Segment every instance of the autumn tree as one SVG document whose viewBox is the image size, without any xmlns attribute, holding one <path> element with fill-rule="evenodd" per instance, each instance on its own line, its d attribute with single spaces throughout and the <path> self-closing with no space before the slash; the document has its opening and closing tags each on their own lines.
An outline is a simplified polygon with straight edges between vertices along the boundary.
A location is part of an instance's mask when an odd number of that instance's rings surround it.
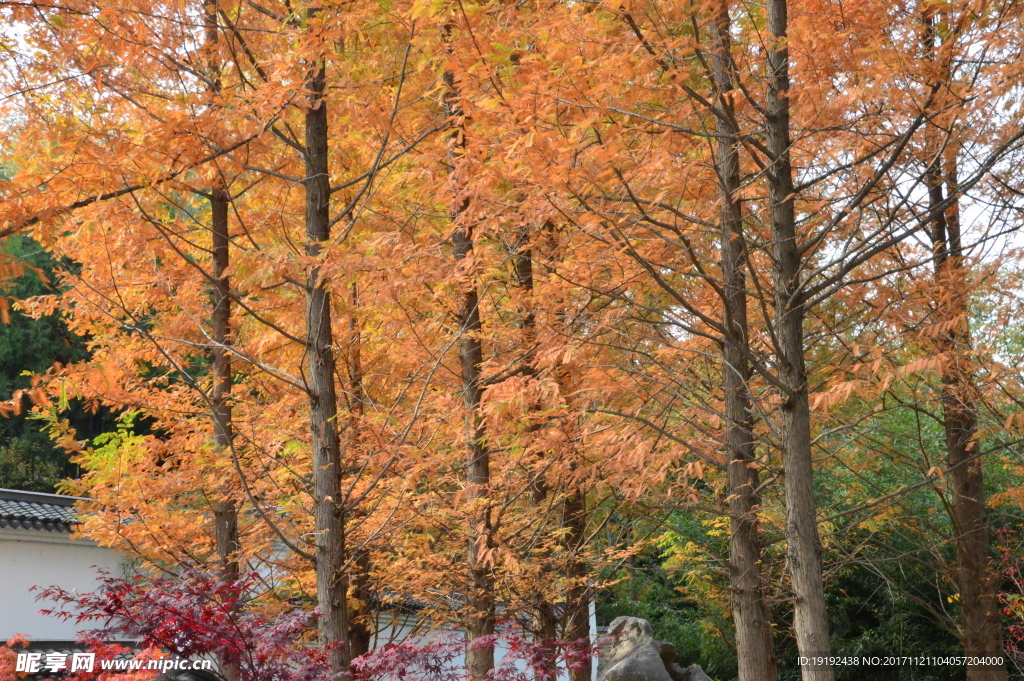
<svg viewBox="0 0 1024 681">
<path fill-rule="evenodd" d="M 764 33 L 749 25 L 751 42 L 736 50 L 728 65 L 745 102 L 742 116 L 711 106 L 694 86 L 688 64 L 701 65 L 708 50 L 691 27 L 703 17 L 682 13 L 674 33 L 662 29 L 667 12 L 651 9 L 644 23 L 646 8 L 633 8 L 628 14 L 612 11 L 605 21 L 591 23 L 610 35 L 609 23 L 620 20 L 619 41 L 629 39 L 649 56 L 646 66 L 629 62 L 629 57 L 595 57 L 588 63 L 652 74 L 651 102 L 629 99 L 641 89 L 637 74 L 611 104 L 608 83 L 597 84 L 578 73 L 576 83 L 590 82 L 604 96 L 595 96 L 580 85 L 575 103 L 580 112 L 602 112 L 601 126 L 593 138 L 583 138 L 568 156 L 577 167 L 591 150 L 595 168 L 590 175 L 577 171 L 578 183 L 570 188 L 582 224 L 599 239 L 610 233 L 619 248 L 640 264 L 686 316 L 685 332 L 712 338 L 730 334 L 707 310 L 707 302 L 679 286 L 687 277 L 721 291 L 722 283 L 705 272 L 705 263 L 714 261 L 704 228 L 707 199 L 691 188 L 684 203 L 664 200 L 676 189 L 659 180 L 669 157 L 676 166 L 693 157 L 710 119 L 724 119 L 715 136 L 734 134 L 750 162 L 742 192 L 751 210 L 751 221 L 771 247 L 746 258 L 760 269 L 750 285 L 758 298 L 765 352 L 750 357 L 753 372 L 770 387 L 762 411 L 775 414 L 773 423 L 785 473 L 789 562 L 795 601 L 795 632 L 802 654 L 828 653 L 829 642 L 812 460 L 814 435 L 809 396 L 825 367 L 806 366 L 814 309 L 858 279 L 866 266 L 891 248 L 923 231 L 930 218 L 864 217 L 890 200 L 907 201 L 900 186 L 914 161 L 909 145 L 920 138 L 936 87 L 902 89 L 914 72 L 892 73 L 884 62 L 870 62 L 866 44 L 890 51 L 915 23 L 914 15 L 902 14 L 891 24 L 873 31 L 849 16 L 833 35 L 809 30 L 810 7 L 797 6 L 797 33 L 791 35 L 790 8 L 784 3 L 768 3 Z M 982 180 L 998 161 L 1016 148 L 1020 134 L 1012 131 L 985 150 L 961 193 Z M 875 69 L 871 85 L 853 90 L 827 78 L 803 76 L 819 67 L 836 74 L 839 62 L 850 72 Z M 679 69 L 677 107 L 668 121 L 662 101 L 664 85 L 653 77 Z M 657 156 L 657 147 L 643 136 L 657 133 L 676 156 Z M 807 668 L 805 678 L 831 678 L 831 670 Z M 878 105 L 865 113 L 852 97 L 869 98 Z M 666 141 L 680 138 L 694 140 L 681 152 Z M 923 183 L 924 175 L 916 168 L 911 182 Z M 826 65 L 820 56 L 839 54 Z M 828 116 L 827 137 L 819 123 Z M 763 86 L 768 94 L 762 101 L 756 94 Z M 696 163 L 689 177 L 699 177 Z M 592 130 L 598 122 L 584 118 Z M 564 193 L 564 185 L 550 190 Z"/>
<path fill-rule="evenodd" d="M 465 628 L 469 673 L 480 680 L 493 671 L 497 614 L 531 621 L 538 638 L 585 639 L 590 601 L 602 581 L 672 534 L 662 523 L 682 514 L 728 532 L 727 589 L 742 681 L 777 677 L 772 619 L 790 619 L 801 655 L 826 656 L 831 646 L 826 596 L 836 563 L 853 564 L 836 524 L 882 513 L 887 503 L 833 494 L 832 481 L 858 475 L 873 435 L 859 426 L 921 367 L 895 367 L 904 352 L 940 356 L 939 397 L 950 455 L 946 463 L 959 560 L 966 649 L 998 653 L 980 460 L 982 406 L 994 401 L 973 383 L 969 260 L 960 222 L 980 197 L 1010 213 L 1021 134 L 1016 108 L 990 120 L 986 112 L 1015 97 L 1018 57 L 1000 35 L 1020 28 L 1016 5 L 919 7 L 866 2 L 846 9 L 812 0 L 682 5 L 651 0 L 630 5 L 286 3 L 63 0 L 50 8 L 14 4 L 4 10 L 19 30 L 9 63 L 12 173 L 3 181 L 0 234 L 27 230 L 68 261 L 60 292 L 28 304 L 38 315 L 58 310 L 92 345 L 90 360 L 50 370 L 51 407 L 39 406 L 88 472 L 73 488 L 98 499 L 85 531 L 172 573 L 186 566 L 218 569 L 228 581 L 250 560 L 273 576 L 247 607 L 273 610 L 294 599 L 319 611 L 318 632 L 334 673 L 344 675 L 372 638 L 370 601 L 416 599 L 430 618 Z M 59 421 L 71 395 L 125 413 L 117 430 L 89 444 Z M 933 330 L 912 342 L 898 315 L 930 318 Z M 892 292 L 930 267 L 927 283 L 908 301 Z M 893 343 L 886 379 L 872 337 Z M 828 667 L 804 667 L 804 679 L 833 679 Z M 854 375 L 875 389 L 856 402 Z M 772 542 L 777 533 L 788 555 L 784 572 Z M 916 490 L 938 483 L 927 468 Z"/>
<path fill-rule="evenodd" d="M 128 190 L 102 191 L 102 179 L 83 174 L 88 181 L 97 180 L 101 183 L 95 196 L 85 201 L 70 201 L 58 206 L 62 200 L 54 187 L 63 177 L 52 180 L 50 202 L 58 210 L 89 207 L 97 211 L 93 219 L 108 220 L 115 215 L 129 224 L 138 218 L 132 216 L 133 206 L 165 241 L 164 262 L 177 262 L 179 274 L 185 275 L 189 265 L 194 264 L 196 244 L 173 229 L 165 229 L 164 220 L 174 220 L 175 208 L 150 205 L 155 192 L 158 205 L 163 198 L 191 218 L 192 205 L 174 195 L 176 189 L 201 193 L 209 199 L 211 220 L 210 235 L 212 245 L 206 253 L 212 256 L 212 270 L 201 270 L 198 281 L 183 276 L 175 285 L 192 287 L 212 284 L 214 291 L 213 329 L 208 332 L 193 321 L 207 316 L 175 305 L 175 298 L 181 300 L 181 288 L 171 288 L 166 299 L 152 298 L 140 308 L 126 301 L 124 294 L 104 295 L 112 291 L 120 291 L 125 284 L 119 277 L 128 263 L 120 262 L 108 271 L 97 272 L 99 280 L 75 275 L 79 292 L 91 303 L 96 304 L 97 317 L 92 317 L 89 323 L 95 324 L 106 315 L 117 324 L 127 324 L 130 329 L 141 336 L 139 349 L 148 354 L 149 360 L 170 370 L 170 385 L 174 385 L 174 374 L 183 378 L 183 387 L 194 388 L 211 407 L 214 414 L 214 440 L 222 453 L 227 452 L 243 478 L 253 474 L 244 472 L 247 462 L 240 463 L 231 435 L 232 421 L 228 395 L 233 381 L 229 355 L 234 355 L 248 364 L 251 370 L 278 378 L 292 376 L 292 368 L 280 369 L 270 366 L 265 357 L 257 357 L 251 350 L 265 341 L 252 336 L 253 327 L 303 343 L 310 358 L 307 390 L 311 394 L 313 445 L 317 483 L 313 493 L 321 510 L 315 514 L 320 525 L 315 534 L 322 543 L 331 540 L 318 549 L 324 556 L 317 561 L 320 586 L 317 591 L 325 615 L 321 620 L 326 641 L 339 644 L 333 661 L 337 671 L 347 668 L 345 612 L 345 592 L 343 580 L 347 560 L 339 523 L 343 520 L 342 510 L 348 502 L 342 496 L 340 477 L 344 473 L 340 459 L 337 416 L 338 409 L 334 386 L 334 367 L 330 320 L 330 282 L 315 262 L 330 229 L 329 219 L 350 218 L 376 177 L 376 171 L 395 161 L 401 149 L 410 147 L 408 138 L 389 146 L 390 135 L 384 134 L 382 148 L 372 156 L 368 172 L 358 176 L 356 181 L 332 187 L 327 176 L 327 155 L 326 104 L 322 100 L 327 56 L 323 51 L 319 33 L 308 43 L 303 41 L 301 49 L 321 50 L 320 56 L 301 53 L 290 63 L 275 63 L 262 56 L 258 50 L 274 50 L 273 42 L 268 36 L 289 40 L 289 31 L 306 29 L 295 25 L 261 35 L 270 42 L 253 42 L 252 30 L 269 17 L 255 10 L 244 17 L 222 6 L 206 5 L 201 15 L 153 9 L 175 29 L 167 32 L 171 39 L 181 39 L 181 44 L 151 42 L 140 45 L 124 39 L 122 35 L 105 36 L 101 11 L 98 20 L 92 20 L 92 12 L 72 7 L 56 8 L 71 18 L 79 32 L 75 40 L 63 40 L 63 35 L 51 25 L 40 25 L 40 35 L 57 34 L 53 50 L 62 49 L 75 56 L 70 61 L 73 69 L 88 64 L 87 57 L 79 56 L 92 50 L 133 54 L 138 67 L 151 64 L 155 72 L 175 74 L 189 73 L 185 80 L 187 106 L 184 111 L 173 111 L 175 128 L 168 121 L 168 109 L 159 109 L 165 99 L 127 76 L 116 83 L 100 71 L 85 69 L 114 101 L 123 104 L 117 113 L 126 122 L 140 120 L 149 127 L 141 139 L 155 142 L 165 140 L 168 126 L 175 132 L 170 138 L 183 149 L 191 142 L 214 149 L 202 159 L 204 163 L 243 148 L 238 144 L 219 147 L 220 141 L 198 131 L 213 121 L 216 113 L 226 112 L 258 119 L 266 113 L 260 107 L 273 98 L 272 111 L 256 127 L 261 132 L 268 130 L 278 118 L 284 117 L 286 108 L 297 102 L 303 108 L 307 135 L 303 158 L 309 180 L 303 184 L 307 191 L 305 224 L 309 243 L 305 256 L 307 303 L 305 340 L 259 311 L 266 299 L 259 284 L 251 279 L 238 279 L 237 289 L 230 285 L 228 252 L 232 239 L 227 227 L 229 210 L 233 210 L 242 223 L 242 231 L 258 260 L 268 249 L 249 228 L 246 223 L 259 215 L 230 195 L 224 182 L 224 167 L 203 167 L 202 172 L 212 179 L 211 188 L 201 190 L 177 180 L 179 174 L 162 175 L 158 170 L 156 180 L 131 183 Z M 215 507 L 221 561 L 226 568 L 231 568 L 234 539 L 232 529 L 236 515 L 232 502 L 216 500 Z M 266 146 L 256 144 L 228 160 L 232 173 L 246 172 L 246 166 L 257 168 L 248 172 L 285 176 L 279 172 L 266 170 L 256 157 L 271 150 Z M 206 393 L 206 386 L 194 379 L 194 358 L 189 357 L 189 348 L 211 348 L 213 363 L 212 393 Z M 305 85 L 295 88 L 269 78 L 268 73 L 288 79 L 285 71 L 304 61 L 313 65 Z M 346 199 L 349 208 L 336 217 L 329 214 L 331 193 L 358 184 L 360 190 L 353 196 L 337 195 Z M 245 340 L 232 344 L 229 339 L 232 302 L 236 302 L 244 315 L 238 325 L 240 332 L 247 332 Z M 173 145 L 168 151 L 152 143 L 153 161 L 158 165 L 162 160 L 183 153 Z M 132 362 L 123 363 L 124 376 L 142 393 L 146 392 L 144 376 L 133 377 Z M 238 78 L 226 86 L 222 79 L 223 64 L 218 61 L 229 55 Z M 191 27 L 205 28 L 205 46 L 194 49 L 187 31 Z M 297 547 L 266 513 L 261 513 L 263 519 L 286 544 Z M 245 273 L 261 275 L 259 269 L 252 268 L 253 259 L 236 264 L 236 269 Z M 188 97 L 199 96 L 204 89 L 206 93 L 207 107 L 192 107 Z M 385 93 L 393 121 L 400 94 Z M 67 128 L 75 131 L 80 127 L 75 117 L 89 114 L 89 109 L 83 106 L 83 112 L 74 111 Z M 242 485 L 252 500 L 259 497 L 261 493 L 243 479 Z M 72 192 L 81 193 L 84 186 L 72 179 L 66 184 Z M 266 451 L 267 439 L 250 437 L 249 442 Z M 184 392 L 172 388 L 173 399 L 183 398 L 187 404 L 192 399 Z M 213 65 L 203 63 L 201 58 L 190 64 L 190 59 L 201 53 L 210 58 Z M 117 402 L 119 398 L 101 390 L 99 399 Z M 25 167 L 19 178 L 30 184 L 32 176 Z M 23 227 L 39 223 L 35 217 L 19 221 Z M 152 411 L 153 397 L 151 393 L 141 401 Z M 322 25 L 325 20 L 313 11 L 314 26 Z M 129 12 L 127 18 L 138 19 L 146 12 Z M 140 83 L 154 77 L 155 73 L 141 74 Z M 131 404 L 140 398 L 133 397 L 126 400 L 122 397 L 120 404 Z M 248 190 L 260 183 L 250 175 Z M 126 232 L 116 236 L 123 243 L 130 240 Z M 138 56 L 140 51 L 153 59 L 149 63 Z M 432 130 L 428 125 L 426 131 L 418 130 L 421 139 Z M 400 67 L 399 81 L 405 78 L 404 65 Z M 127 438 L 114 443 L 119 447 L 128 444 Z M 217 39 L 221 30 L 227 37 L 223 42 Z M 329 36 L 333 55 L 335 34 Z M 280 164 L 272 161 L 264 165 L 281 168 Z M 253 133 L 245 141 L 252 142 L 259 133 Z M 116 331 L 108 337 L 115 341 L 120 334 Z M 157 540 L 158 544 L 169 548 L 168 541 Z M 174 408 L 169 405 L 164 414 L 173 414 Z M 68 244 L 88 246 L 88 242 L 72 242 Z M 273 363 L 287 356 L 277 353 Z M 133 25 L 132 30 L 148 30 L 139 25 Z M 184 555 L 194 559 L 195 554 L 185 550 Z M 141 251 L 149 246 L 136 242 Z M 287 132 L 279 136 L 291 142 Z M 109 149 L 112 154 L 120 153 L 122 149 Z M 402 93 L 401 84 L 392 92 Z M 98 31 L 101 37 L 90 43 Z M 120 253 L 132 257 L 129 249 Z M 265 396 L 268 392 L 261 388 L 257 391 Z M 192 468 L 192 473 L 201 473 L 201 469 Z M 170 188 L 170 196 L 160 192 Z M 179 544 L 172 552 L 183 549 Z M 106 164 L 112 168 L 117 161 Z M 157 469 L 163 464 L 157 460 Z M 352 219 L 346 226 L 351 229 Z M 174 327 L 176 322 L 185 326 Z M 270 91 L 283 85 L 283 89 Z"/>
</svg>

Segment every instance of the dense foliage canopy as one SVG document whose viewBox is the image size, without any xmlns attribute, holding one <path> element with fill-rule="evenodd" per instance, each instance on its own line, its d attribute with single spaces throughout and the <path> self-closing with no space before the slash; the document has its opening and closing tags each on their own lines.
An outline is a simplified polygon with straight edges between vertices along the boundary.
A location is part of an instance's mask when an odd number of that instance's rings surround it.
<svg viewBox="0 0 1024 681">
<path fill-rule="evenodd" d="M 468 641 L 490 641 L 515 621 L 552 661 L 587 634 L 592 599 L 603 618 L 638 613 L 719 680 L 864 678 L 865 669 L 796 664 L 798 655 L 958 655 L 1001 660 L 992 664 L 895 666 L 872 671 L 870 678 L 1003 680 L 1024 664 L 1021 558 L 1024 398 L 1020 224 L 1024 198 L 1023 8 L 1010 0 L 833 0 L 568 2 L 431 0 L 13 0 L 1 4 L 3 175 L 0 184 L 4 326 L 0 326 L 0 386 L 6 400 L 0 485 L 45 485 L 5 471 L 25 435 L 26 409 L 77 466 L 61 490 L 92 499 L 81 532 L 171 579 L 259 580 L 220 605 L 242 621 L 297 621 L 324 646 L 323 672 L 347 678 L 364 660 L 387 607 L 416 603 L 424 620 L 461 626 Z M 468 645 L 465 669 L 477 681 L 497 665 L 490 645 Z M 221 654 L 227 678 L 250 678 L 237 653 Z M 590 679 L 589 661 L 572 665 L 572 681 Z"/>
</svg>

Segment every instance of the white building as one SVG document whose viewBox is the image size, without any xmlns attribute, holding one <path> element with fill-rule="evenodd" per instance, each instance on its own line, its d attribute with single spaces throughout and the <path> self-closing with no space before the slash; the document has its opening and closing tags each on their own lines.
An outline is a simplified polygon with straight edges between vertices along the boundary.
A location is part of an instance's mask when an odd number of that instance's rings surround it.
<svg viewBox="0 0 1024 681">
<path fill-rule="evenodd" d="M 123 556 L 112 549 L 101 547 L 89 539 L 70 539 L 75 519 L 73 505 L 78 499 L 73 497 L 0 489 L 0 585 L 0 644 L 16 634 L 25 634 L 32 642 L 32 648 L 72 648 L 81 625 L 55 617 L 42 615 L 39 611 L 53 605 L 36 600 L 32 587 L 44 588 L 53 585 L 83 593 L 95 591 L 97 587 L 97 568 L 104 568 L 119 576 L 122 572 Z"/>
</svg>

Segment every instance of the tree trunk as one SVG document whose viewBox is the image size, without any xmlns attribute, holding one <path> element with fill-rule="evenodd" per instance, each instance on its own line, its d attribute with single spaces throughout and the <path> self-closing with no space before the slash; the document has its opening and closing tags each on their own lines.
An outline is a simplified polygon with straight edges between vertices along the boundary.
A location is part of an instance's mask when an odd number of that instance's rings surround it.
<svg viewBox="0 0 1024 681">
<path fill-rule="evenodd" d="M 511 257 L 514 269 L 514 277 L 520 296 L 522 335 L 519 342 L 525 353 L 522 360 L 522 374 L 529 378 L 535 378 L 537 373 L 534 366 L 535 354 L 533 350 L 536 340 L 536 320 L 534 309 L 533 289 L 534 285 L 532 252 L 529 244 L 531 235 L 528 228 L 524 228 L 512 250 Z M 533 600 L 535 636 L 544 652 L 544 667 L 537 672 L 537 681 L 555 681 L 558 652 L 552 642 L 558 637 L 557 626 L 558 622 L 555 605 L 542 590 L 538 589 Z M 550 489 L 545 475 L 541 473 L 533 480 L 530 492 L 532 505 L 536 508 L 542 507 L 548 496 Z M 544 565 L 541 580 L 552 579 L 550 566 Z M 526 432 L 535 433 L 539 428 L 532 423 Z M 543 464 L 544 454 L 538 454 L 538 463 Z M 536 403 L 531 406 L 532 411 L 538 409 L 541 405 Z M 550 558 L 550 554 L 546 554 L 544 558 Z"/>
<path fill-rule="evenodd" d="M 470 522 L 468 542 L 468 574 L 466 635 L 469 641 L 495 633 L 493 581 L 486 553 L 493 548 L 491 510 L 489 504 L 489 455 L 486 448 L 483 419 L 480 413 L 482 352 L 478 294 L 475 283 L 468 281 L 463 284 L 459 303 L 460 349 L 459 353 L 462 377 L 462 389 L 467 417 L 467 434 L 466 438 L 468 501 L 474 509 Z M 465 662 L 472 679 L 485 679 L 494 666 L 494 646 L 486 645 L 468 649 Z M 463 262 L 473 251 L 472 230 L 464 225 L 456 229 L 453 238 L 456 263 Z"/>
<path fill-rule="evenodd" d="M 565 544 L 569 559 L 565 576 L 570 583 L 566 596 L 564 623 L 564 637 L 571 644 L 590 644 L 590 608 L 591 588 L 587 582 L 588 574 L 587 565 L 582 556 L 586 534 L 586 512 L 585 501 L 582 493 L 574 490 L 569 492 L 564 503 L 564 524 L 567 532 Z M 569 677 L 571 681 L 590 681 L 592 659 L 588 654 L 579 668 L 570 670 Z"/>
<path fill-rule="evenodd" d="M 214 344 L 211 355 L 212 388 L 210 397 L 214 447 L 222 453 L 232 446 L 232 415 L 229 401 L 232 381 L 231 358 L 226 348 L 230 342 L 230 283 L 227 272 L 230 259 L 229 246 L 229 207 L 230 199 L 222 178 L 217 177 L 210 195 L 211 218 L 212 286 L 211 336 Z M 218 493 L 228 497 L 213 501 L 214 533 L 220 576 L 226 582 L 238 581 L 240 574 L 239 560 L 238 513 L 236 502 L 230 495 L 230 488 Z M 215 100 L 221 88 L 221 66 L 215 52 L 219 40 L 217 0 L 204 3 L 205 42 L 210 54 L 209 67 L 212 85 L 210 89 L 211 100 Z M 221 671 L 227 681 L 236 681 L 239 671 L 237 659 L 223 659 L 221 663 Z"/>
<path fill-rule="evenodd" d="M 229 259 L 228 208 L 229 200 L 226 191 L 218 185 L 211 194 L 211 226 L 214 285 L 213 289 L 212 336 L 215 346 L 211 352 L 213 385 L 211 393 L 214 446 L 220 453 L 229 450 L 232 445 L 232 414 L 229 400 L 232 380 L 231 359 L 226 347 L 230 340 L 230 284 L 226 273 Z M 213 504 L 215 540 L 220 576 L 226 582 L 235 582 L 240 578 L 238 522 L 238 508 L 229 488 L 218 493 L 228 497 L 216 499 Z M 223 659 L 221 663 L 221 672 L 227 681 L 236 681 L 239 671 L 237 659 Z"/>
<path fill-rule="evenodd" d="M 221 451 L 230 448 L 232 439 L 231 410 L 229 402 L 232 381 L 231 358 L 226 348 L 230 341 L 230 283 L 227 273 L 230 258 L 229 249 L 229 212 L 230 198 L 225 188 L 223 178 L 217 177 L 209 196 L 211 212 L 212 293 L 211 334 L 214 345 L 211 354 L 212 387 L 211 394 L 211 412 L 214 446 Z M 220 571 L 226 580 L 237 580 L 239 573 L 238 559 L 237 511 L 232 500 L 214 502 L 215 535 Z M 215 101 L 221 87 L 221 66 L 215 52 L 219 40 L 217 0 L 204 3 L 205 48 L 211 52 L 208 67 L 212 85 L 209 89 L 211 101 Z"/>
<path fill-rule="evenodd" d="M 230 341 L 230 284 L 226 273 L 229 260 L 228 211 L 228 197 L 224 189 L 218 187 L 213 190 L 211 201 L 212 217 L 211 221 L 214 284 L 213 291 L 212 338 L 215 345 L 211 353 L 213 382 L 211 397 L 215 447 L 222 451 L 230 449 L 232 438 L 232 415 L 229 401 L 232 379 L 231 360 L 226 347 Z M 214 502 L 214 512 L 217 550 L 221 574 L 225 580 L 233 581 L 239 578 L 237 512 L 235 501 L 228 499 Z"/>
<path fill-rule="evenodd" d="M 339 434 L 337 428 L 337 400 L 334 379 L 335 367 L 329 290 L 318 265 L 312 264 L 307 274 L 305 323 L 306 327 L 307 390 L 310 408 L 315 532 L 315 563 L 320 644 L 327 648 L 330 671 L 348 675 L 351 656 L 348 638 L 347 576 L 345 572 L 345 511 L 341 491 L 342 460 Z M 305 196 L 306 255 L 316 259 L 330 236 L 327 107 L 323 98 L 325 91 L 325 66 L 321 63 L 314 67 L 307 85 L 310 95 L 310 107 L 305 116 Z"/>
<path fill-rule="evenodd" d="M 941 387 L 949 485 L 952 495 L 951 509 L 957 558 L 956 582 L 959 589 L 962 636 L 965 657 L 1001 658 L 1004 654 L 998 598 L 998 581 L 991 564 L 990 532 L 986 517 L 982 462 L 977 435 L 977 410 L 971 395 L 973 381 L 967 356 L 971 347 L 967 305 L 968 290 L 963 261 L 958 202 L 954 201 L 945 211 L 940 210 L 943 199 L 943 171 L 940 161 L 942 150 L 933 148 L 935 156 L 926 175 L 932 221 L 931 227 L 938 322 L 948 329 L 938 338 L 939 350 L 945 358 Z M 1004 681 L 1008 678 L 1005 664 L 993 665 L 971 665 L 967 667 L 967 681 Z M 945 173 L 945 183 L 951 197 L 958 193 L 955 154 L 950 154 Z"/>
<path fill-rule="evenodd" d="M 352 596 L 349 600 L 349 636 L 350 654 L 353 659 L 369 652 L 373 634 L 371 609 L 372 601 L 370 574 L 370 552 L 367 546 L 350 546 L 352 556 L 351 567 Z M 358 450 L 358 441 L 364 409 L 364 392 L 361 359 L 361 334 L 358 315 L 359 300 L 357 282 L 353 280 L 350 285 L 349 316 L 349 332 L 346 344 L 348 393 L 349 433 L 348 441 L 351 448 Z M 348 470 L 350 475 L 358 475 L 358 467 L 349 465 Z M 354 515 L 359 509 L 351 509 Z M 366 514 L 360 514 L 361 519 Z"/>
<path fill-rule="evenodd" d="M 584 547 L 587 515 L 583 493 L 569 490 L 562 506 L 562 534 L 561 547 L 568 558 L 565 576 L 570 585 L 567 589 L 563 608 L 562 625 L 563 638 L 573 644 L 581 642 L 590 643 L 590 601 L 592 593 L 587 581 L 589 573 L 587 564 L 580 555 Z M 517 283 L 524 293 L 523 297 L 530 305 L 524 312 L 524 346 L 529 347 L 536 341 L 533 284 L 532 254 L 530 249 L 517 249 L 513 256 Z M 544 638 L 554 638 L 557 634 L 556 608 L 548 600 L 542 600 L 537 604 L 538 616 Z M 535 482 L 532 495 L 535 506 L 544 503 L 550 492 L 550 484 L 542 477 Z M 591 681 L 591 659 L 588 655 L 583 666 L 569 672 L 570 681 Z M 555 372 L 561 395 L 571 394 L 564 374 Z M 528 235 L 524 234 L 520 241 L 524 244 L 528 241 Z M 534 370 L 532 365 L 525 370 L 533 376 Z M 553 653 L 550 660 L 556 662 Z"/>
<path fill-rule="evenodd" d="M 813 478 L 809 401 L 804 351 L 803 324 L 806 311 L 800 278 L 802 258 L 797 244 L 792 172 L 790 161 L 789 70 L 787 39 L 787 0 L 767 0 L 767 23 L 770 42 L 767 49 L 768 82 L 766 104 L 766 146 L 770 155 L 768 175 L 773 258 L 772 276 L 775 295 L 775 328 L 779 379 L 784 387 L 781 406 L 780 433 L 785 480 L 787 559 L 794 592 L 794 629 L 800 657 L 830 656 L 831 652 L 828 623 L 825 605 L 820 542 L 817 530 Z M 833 681 L 833 673 L 830 665 L 801 667 L 803 681 Z"/>
<path fill-rule="evenodd" d="M 370 566 L 370 555 L 368 550 L 364 549 L 353 550 L 352 569 L 352 576 L 353 596 L 349 601 L 349 642 L 351 655 L 353 659 L 369 652 L 373 636 L 372 621 L 372 597 L 369 578 Z"/>
<path fill-rule="evenodd" d="M 467 645 L 481 637 L 495 634 L 495 605 L 493 576 L 489 563 L 494 546 L 489 484 L 490 480 L 489 454 L 486 447 L 483 417 L 480 411 L 482 391 L 481 376 L 483 360 L 480 336 L 482 328 L 479 312 L 479 296 L 472 272 L 457 272 L 458 286 L 459 355 L 461 370 L 461 388 L 467 420 L 466 445 L 467 501 L 473 511 L 469 521 L 467 555 L 468 568 L 466 602 L 467 613 L 464 619 Z M 443 75 L 447 89 L 444 100 L 446 112 L 455 128 L 449 140 L 449 162 L 455 174 L 465 149 L 465 135 L 453 72 L 448 71 Z M 472 226 L 461 220 L 469 207 L 469 198 L 456 196 L 452 218 L 456 225 L 452 238 L 456 269 L 470 257 L 474 247 Z M 483 681 L 494 668 L 494 649 L 492 644 L 466 647 L 466 666 L 471 679 Z M 457 177 L 455 187 L 459 190 Z"/>
<path fill-rule="evenodd" d="M 723 385 L 726 421 L 727 471 L 730 499 L 730 584 L 736 640 L 739 681 L 774 681 L 776 673 L 772 628 L 763 593 L 761 538 L 757 513 L 760 505 L 758 494 L 759 476 L 756 465 L 752 414 L 749 393 L 750 369 L 746 352 L 750 351 L 747 331 L 746 252 L 741 207 L 736 197 L 740 187 L 738 140 L 731 122 L 735 120 L 731 96 L 733 89 L 730 49 L 730 18 L 726 1 L 716 3 L 711 25 L 713 48 L 711 64 L 716 93 L 715 102 L 722 112 L 716 119 L 716 170 L 718 174 L 721 230 L 721 263 L 724 295 L 723 300 Z"/>
</svg>

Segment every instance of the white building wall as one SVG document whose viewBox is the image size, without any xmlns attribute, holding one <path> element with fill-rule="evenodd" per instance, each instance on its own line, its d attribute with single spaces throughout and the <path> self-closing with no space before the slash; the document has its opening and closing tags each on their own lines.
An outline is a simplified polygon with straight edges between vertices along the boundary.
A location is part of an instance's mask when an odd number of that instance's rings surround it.
<svg viewBox="0 0 1024 681">
<path fill-rule="evenodd" d="M 52 603 L 35 600 L 36 592 L 29 591 L 34 585 L 43 588 L 53 585 L 83 593 L 95 591 L 98 585 L 96 567 L 107 568 L 115 577 L 122 574 L 122 556 L 113 550 L 99 546 L 87 539 L 71 540 L 68 534 L 41 530 L 0 528 L 0 644 L 16 634 L 25 634 L 34 640 L 73 641 L 79 629 L 90 627 L 39 613 L 40 609 L 53 607 Z"/>
<path fill-rule="evenodd" d="M 461 630 L 450 627 L 433 627 L 428 623 L 419 623 L 418 627 L 416 617 L 401 615 L 390 615 L 386 613 L 378 613 L 377 632 L 371 642 L 371 649 L 377 649 L 389 643 L 398 643 L 409 642 L 417 644 L 424 644 L 442 637 L 448 637 L 453 634 L 461 636 Z M 509 650 L 507 641 L 499 636 L 495 646 L 495 664 L 499 666 Z M 592 643 L 597 640 L 596 615 L 592 601 L 591 606 L 591 636 Z M 464 654 L 460 654 L 453 661 L 453 666 L 460 667 L 465 663 Z M 526 671 L 526 663 L 521 660 L 515 660 L 514 667 L 521 671 Z M 568 673 L 564 670 L 560 670 L 557 681 L 568 681 Z M 597 661 L 595 658 L 592 662 L 592 678 L 596 680 Z"/>
</svg>

